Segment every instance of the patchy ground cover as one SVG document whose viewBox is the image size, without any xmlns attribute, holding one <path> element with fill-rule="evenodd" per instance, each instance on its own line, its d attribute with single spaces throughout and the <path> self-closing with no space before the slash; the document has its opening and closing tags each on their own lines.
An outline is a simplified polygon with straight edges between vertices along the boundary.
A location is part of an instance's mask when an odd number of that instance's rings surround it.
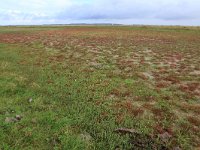
<svg viewBox="0 0 200 150">
<path fill-rule="evenodd" d="M 0 27 L 0 149 L 106 149 L 200 149 L 200 50 L 200 28 L 196 27 L 147 27 L 95 26 L 41 27 Z"/>
</svg>

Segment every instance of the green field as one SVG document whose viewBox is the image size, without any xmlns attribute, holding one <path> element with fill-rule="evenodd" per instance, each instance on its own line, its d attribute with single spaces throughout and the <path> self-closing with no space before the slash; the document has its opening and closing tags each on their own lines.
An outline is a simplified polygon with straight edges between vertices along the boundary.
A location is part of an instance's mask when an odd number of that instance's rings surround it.
<svg viewBox="0 0 200 150">
<path fill-rule="evenodd" d="M 200 27 L 194 27 L 124 26 L 23 26 L 13 27 L 0 27 L 0 150 L 48 150 L 52 149 L 59 150 L 94 150 L 126 150 L 130 149 L 149 150 L 176 149 L 191 150 L 200 148 Z"/>
</svg>

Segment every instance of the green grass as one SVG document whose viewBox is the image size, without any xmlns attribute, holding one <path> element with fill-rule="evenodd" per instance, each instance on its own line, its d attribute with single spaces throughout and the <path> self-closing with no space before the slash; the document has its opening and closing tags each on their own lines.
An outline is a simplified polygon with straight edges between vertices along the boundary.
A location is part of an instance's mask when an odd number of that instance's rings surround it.
<svg viewBox="0 0 200 150">
<path fill-rule="evenodd" d="M 18 64 L 22 58 L 21 59 L 19 53 L 23 53 L 21 47 L 9 46 L 1 44 L 1 67 L 1 80 L 1 110 L 0 108 L 1 116 L 1 145 L 2 149 L 47 149 L 51 148 L 58 149 L 79 149 L 106 148 L 111 149 L 120 141 L 120 137 L 114 135 L 113 131 L 116 127 L 113 116 L 111 115 L 103 120 L 98 125 L 96 122 L 101 113 L 104 112 L 113 113 L 108 108 L 109 103 L 105 102 L 100 107 L 95 105 L 93 101 L 101 100 L 116 84 L 113 80 L 110 86 L 105 88 L 100 86 L 96 88 L 95 83 L 98 82 L 102 82 L 107 79 L 99 73 L 90 74 L 87 78 L 81 72 L 77 72 L 71 68 L 65 71 L 60 71 L 58 75 L 54 75 L 54 74 L 47 64 L 44 68 L 38 69 L 27 63 L 26 65 L 22 66 Z M 5 123 L 5 117 L 9 117 L 17 114 L 22 115 L 23 119 L 17 123 Z M 84 141 L 80 135 L 86 133 L 92 134 L 94 139 L 90 141 Z M 49 77 L 56 84 L 50 85 L 46 83 L 46 82 Z M 94 92 L 90 92 L 89 87 L 94 88 Z M 29 103 L 28 100 L 32 98 L 33 102 Z M 34 60 L 28 60 L 30 64 Z M 108 140 L 109 144 L 104 143 Z M 98 144 L 94 143 L 98 140 Z"/>
<path fill-rule="evenodd" d="M 101 65 L 95 65 L 92 67 L 86 64 L 86 60 L 93 61 L 93 56 L 86 52 L 87 48 L 77 46 L 72 39 L 68 39 L 67 48 L 63 49 L 59 47 L 52 47 L 48 45 L 43 45 L 41 41 L 34 41 L 29 45 L 21 43 L 10 44 L 0 43 L 0 149 L 4 150 L 19 149 L 64 149 L 68 150 L 91 149 L 114 149 L 119 146 L 120 149 L 124 149 L 135 148 L 130 143 L 130 137 L 114 133 L 114 130 L 121 127 L 128 128 L 134 128 L 144 137 L 139 140 L 146 139 L 150 135 L 154 136 L 158 134 L 156 131 L 158 127 L 169 130 L 173 127 L 173 137 L 165 146 L 170 149 L 176 146 L 186 149 L 192 149 L 195 147 L 192 140 L 199 136 L 198 133 L 194 134 L 191 130 L 192 126 L 185 117 L 181 117 L 175 113 L 175 109 L 181 114 L 177 106 L 181 100 L 186 95 L 177 91 L 173 92 L 173 87 L 159 90 L 152 88 L 151 81 L 143 80 L 136 75 L 140 72 L 151 69 L 145 65 L 133 69 L 131 76 L 129 70 L 126 70 L 120 60 L 115 61 L 109 53 L 98 54 L 98 61 Z M 13 27 L 9 31 L 5 30 L 0 31 L 2 35 L 6 33 L 29 31 L 40 32 L 36 30 L 52 30 L 49 28 L 45 29 L 37 28 L 28 28 L 20 30 Z M 114 52 L 124 58 L 131 56 L 132 48 L 124 46 L 124 49 Z M 129 27 L 121 27 L 117 28 L 111 27 L 92 27 L 92 30 L 110 30 L 129 31 Z M 13 117 L 19 115 L 23 117 L 20 121 L 11 123 L 5 122 L 6 117 Z M 74 36 L 78 36 L 81 40 L 85 37 L 93 37 L 90 32 L 85 32 L 84 34 L 80 33 Z M 152 30 L 153 26 L 147 31 L 156 33 L 160 30 L 165 32 L 166 30 L 161 28 Z M 139 52 L 146 48 L 145 44 L 137 47 L 136 51 Z M 161 141 L 157 140 L 155 145 L 159 148 L 163 145 Z M 112 72 L 119 69 L 123 70 L 120 74 Z M 136 32 L 138 30 L 144 32 L 143 28 L 135 27 Z M 105 44 L 106 50 L 116 46 L 115 44 L 110 47 Z M 82 27 L 69 27 L 75 30 Z M 196 104 L 195 99 L 190 101 Z M 186 128 L 179 128 L 184 125 Z M 83 27 L 83 29 L 88 29 L 88 27 Z M 83 54 L 80 59 L 79 54 Z M 120 66 L 116 65 L 121 62 Z M 64 55 L 65 59 L 61 59 Z M 33 101 L 29 102 L 30 98 Z"/>
</svg>

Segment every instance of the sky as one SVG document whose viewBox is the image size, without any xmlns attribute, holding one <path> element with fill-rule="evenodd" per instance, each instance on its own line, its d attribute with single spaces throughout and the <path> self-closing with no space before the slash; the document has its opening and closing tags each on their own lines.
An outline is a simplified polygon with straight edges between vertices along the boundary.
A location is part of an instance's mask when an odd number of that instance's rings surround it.
<svg viewBox="0 0 200 150">
<path fill-rule="evenodd" d="M 81 23 L 107 23 L 130 24 L 160 25 L 189 25 L 200 26 L 200 0 L 0 0 L 0 25 L 29 25 L 52 24 L 58 24 Z"/>
</svg>

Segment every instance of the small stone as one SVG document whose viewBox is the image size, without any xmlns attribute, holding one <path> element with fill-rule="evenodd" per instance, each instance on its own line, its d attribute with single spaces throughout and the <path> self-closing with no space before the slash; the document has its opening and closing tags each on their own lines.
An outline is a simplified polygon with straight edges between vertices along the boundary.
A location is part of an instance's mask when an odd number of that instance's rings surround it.
<svg viewBox="0 0 200 150">
<path fill-rule="evenodd" d="M 33 100 L 31 97 L 29 100 L 29 102 L 30 104 Z"/>
<path fill-rule="evenodd" d="M 22 118 L 22 116 L 18 115 L 14 116 L 16 117 L 6 117 L 5 122 L 8 123 L 12 123 L 20 121 Z"/>
<path fill-rule="evenodd" d="M 18 115 L 16 115 L 15 118 L 16 119 L 19 121 L 22 119 L 22 116 Z"/>
<path fill-rule="evenodd" d="M 17 119 L 12 117 L 6 117 L 5 121 L 6 123 L 10 123 L 17 122 Z"/>
<path fill-rule="evenodd" d="M 85 134 L 80 134 L 81 139 L 87 142 L 91 141 L 92 140 L 92 136 L 88 133 L 83 133 Z"/>
</svg>

